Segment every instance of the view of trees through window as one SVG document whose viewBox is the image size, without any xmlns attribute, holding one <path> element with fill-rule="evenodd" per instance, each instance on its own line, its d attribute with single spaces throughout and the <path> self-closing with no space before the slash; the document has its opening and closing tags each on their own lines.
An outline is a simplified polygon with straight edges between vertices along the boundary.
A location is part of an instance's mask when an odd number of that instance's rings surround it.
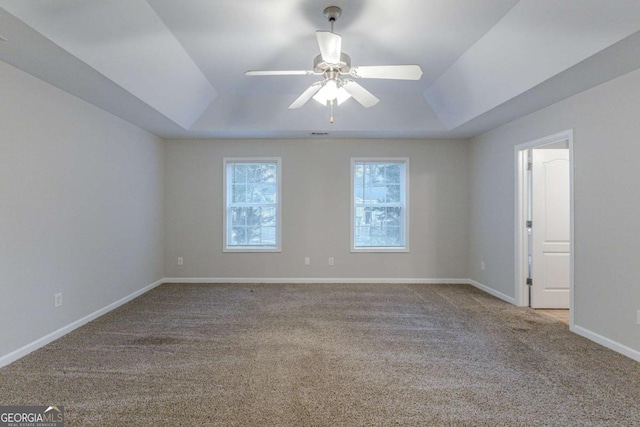
<svg viewBox="0 0 640 427">
<path fill-rule="evenodd" d="M 228 161 L 226 165 L 227 181 L 227 248 L 241 248 L 245 247 L 258 248 L 278 248 L 278 240 L 278 165 L 277 161 L 263 162 L 234 162 Z"/>
<path fill-rule="evenodd" d="M 405 161 L 354 161 L 354 187 L 353 191 L 354 211 L 354 220 L 353 227 L 355 248 L 385 247 L 400 248 L 405 247 Z"/>
</svg>

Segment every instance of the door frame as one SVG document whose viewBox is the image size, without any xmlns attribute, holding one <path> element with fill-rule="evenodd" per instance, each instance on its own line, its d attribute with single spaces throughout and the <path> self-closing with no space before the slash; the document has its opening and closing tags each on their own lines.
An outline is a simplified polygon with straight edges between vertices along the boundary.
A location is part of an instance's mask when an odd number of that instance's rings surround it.
<svg viewBox="0 0 640 427">
<path fill-rule="evenodd" d="M 574 236 L 574 162 L 573 129 L 569 129 L 555 134 L 514 146 L 515 174 L 515 285 L 515 301 L 518 306 L 529 306 L 529 294 L 526 282 L 527 274 L 529 237 L 526 231 L 528 187 L 527 182 L 527 154 L 528 150 L 563 141 L 567 141 L 569 150 L 570 188 L 570 281 L 569 285 L 570 301 L 569 311 L 570 329 L 573 330 L 574 324 Z"/>
</svg>

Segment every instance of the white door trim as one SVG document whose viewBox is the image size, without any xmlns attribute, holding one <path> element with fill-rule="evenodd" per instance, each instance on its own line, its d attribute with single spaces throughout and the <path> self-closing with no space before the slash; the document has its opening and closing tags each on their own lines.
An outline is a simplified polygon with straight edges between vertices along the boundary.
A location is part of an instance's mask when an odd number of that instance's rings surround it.
<svg viewBox="0 0 640 427">
<path fill-rule="evenodd" d="M 568 140 L 570 169 L 570 287 L 570 330 L 574 329 L 574 223 L 574 165 L 573 130 L 569 129 L 552 135 L 514 146 L 515 184 L 515 247 L 515 300 L 518 306 L 529 306 L 529 296 L 526 283 L 527 267 L 527 255 L 528 237 L 526 231 L 526 199 L 527 193 L 526 170 L 527 161 L 526 156 L 527 150 L 562 141 Z"/>
</svg>

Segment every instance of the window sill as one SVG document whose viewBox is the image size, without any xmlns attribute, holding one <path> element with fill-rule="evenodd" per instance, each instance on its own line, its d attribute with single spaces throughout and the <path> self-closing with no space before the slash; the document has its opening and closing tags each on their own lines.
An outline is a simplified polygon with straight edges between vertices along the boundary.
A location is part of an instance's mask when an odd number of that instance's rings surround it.
<svg viewBox="0 0 640 427">
<path fill-rule="evenodd" d="M 409 253 L 409 247 L 400 247 L 396 248 L 386 247 L 370 247 L 368 248 L 351 248 L 351 253 Z"/>
<path fill-rule="evenodd" d="M 282 248 L 273 248 L 251 247 L 243 247 L 241 248 L 223 248 L 223 252 L 228 253 L 278 253 L 282 252 Z"/>
</svg>

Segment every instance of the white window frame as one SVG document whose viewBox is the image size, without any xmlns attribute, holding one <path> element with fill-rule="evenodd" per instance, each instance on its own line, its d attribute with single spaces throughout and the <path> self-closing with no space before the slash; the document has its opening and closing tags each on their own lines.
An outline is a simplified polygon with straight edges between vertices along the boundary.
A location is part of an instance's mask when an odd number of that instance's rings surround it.
<svg viewBox="0 0 640 427">
<path fill-rule="evenodd" d="M 223 234 L 223 252 L 233 252 L 237 253 L 256 252 L 282 252 L 282 216 L 281 212 L 282 200 L 282 163 L 281 158 L 277 157 L 236 157 L 228 158 L 224 157 L 223 162 Z M 229 187 L 232 183 L 227 180 L 227 167 L 229 163 L 276 163 L 277 173 L 276 218 L 276 245 L 274 246 L 228 246 L 228 240 L 231 224 L 228 223 L 228 212 L 230 205 L 228 198 L 231 195 Z"/>
<path fill-rule="evenodd" d="M 409 252 L 409 232 L 410 220 L 409 212 L 410 202 L 410 162 L 408 157 L 388 157 L 382 158 L 362 157 L 351 158 L 351 180 L 350 227 L 350 244 L 352 253 L 383 252 Z M 394 247 L 390 246 L 378 247 L 355 247 L 355 190 L 354 186 L 355 182 L 355 165 L 360 162 L 379 163 L 404 163 L 404 187 L 402 193 L 404 197 L 404 219 L 403 223 L 404 239 L 404 246 Z"/>
</svg>

